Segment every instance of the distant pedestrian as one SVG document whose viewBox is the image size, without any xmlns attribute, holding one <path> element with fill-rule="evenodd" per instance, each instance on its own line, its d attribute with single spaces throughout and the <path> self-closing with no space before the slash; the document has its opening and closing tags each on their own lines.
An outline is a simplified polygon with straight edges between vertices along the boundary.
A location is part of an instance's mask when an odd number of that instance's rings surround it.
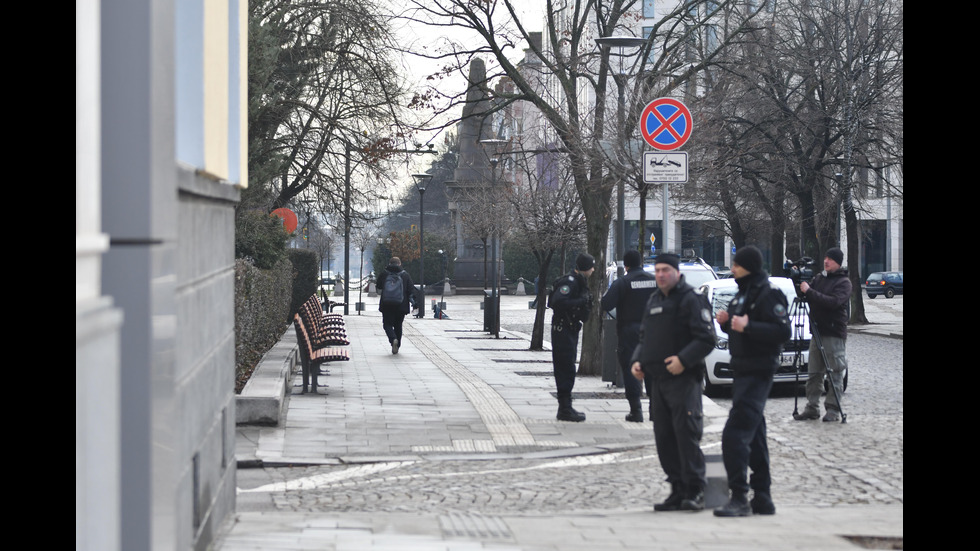
<svg viewBox="0 0 980 551">
<path fill-rule="evenodd" d="M 402 341 L 404 318 L 411 310 L 416 301 L 414 294 L 414 284 L 409 274 L 402 269 L 400 259 L 392 256 L 386 269 L 379 275 L 378 286 L 380 296 L 379 309 L 382 314 L 383 327 L 390 343 L 392 354 L 397 354 Z"/>
<path fill-rule="evenodd" d="M 809 350 L 808 379 L 806 385 L 807 406 L 795 418 L 800 421 L 820 418 L 819 400 L 824 387 L 825 376 L 830 379 L 833 389 L 826 394 L 825 403 L 826 413 L 822 420 L 826 422 L 841 421 L 841 408 L 840 399 L 843 392 L 843 375 L 847 365 L 845 353 L 849 312 L 849 304 L 852 288 L 847 269 L 842 267 L 844 258 L 842 250 L 836 247 L 828 250 L 823 261 L 824 271 L 814 277 L 811 283 L 801 282 L 800 289 L 810 307 L 810 319 L 813 336 Z"/>
<path fill-rule="evenodd" d="M 591 296 L 588 286 L 587 278 L 594 272 L 594 259 L 590 254 L 582 253 L 576 258 L 576 269 L 556 280 L 548 302 L 548 307 L 553 309 L 551 337 L 552 345 L 553 366 L 559 405 L 557 415 L 557 420 L 580 422 L 585 421 L 586 415 L 572 408 L 572 392 L 575 382 L 576 370 L 575 363 L 579 334 L 583 322 L 588 320 L 591 308 Z"/>
<path fill-rule="evenodd" d="M 703 432 L 702 381 L 705 368 L 704 358 L 714 349 L 715 341 L 710 305 L 704 296 L 687 283 L 679 270 L 679 256 L 672 254 L 661 254 L 655 258 L 656 289 L 646 302 L 637 346 L 632 358 L 631 369 L 636 379 L 645 381 L 648 394 L 658 456 L 672 490 L 664 501 L 653 505 L 656 511 L 703 510 L 706 481 L 705 459 L 700 444 Z"/>
<path fill-rule="evenodd" d="M 738 250 L 733 260 L 732 270 L 738 289 L 726 310 L 719 311 L 716 318 L 722 329 L 729 335 L 730 365 L 733 372 L 732 406 L 722 436 L 723 461 L 726 469 L 730 496 L 728 503 L 714 511 L 714 516 L 731 517 L 776 513 L 770 493 L 771 480 L 764 408 L 773 383 L 773 375 L 778 368 L 781 347 L 791 336 L 791 325 L 787 310 L 788 302 L 784 293 L 769 282 L 768 274 L 762 268 L 763 259 L 758 247 L 746 246 Z M 750 487 L 754 493 L 751 502 L 747 499 Z M 752 472 L 751 481 L 747 476 L 750 468 Z"/>
<path fill-rule="evenodd" d="M 624 387 L 630 410 L 625 419 L 631 422 L 643 422 L 641 399 L 643 385 L 631 372 L 631 359 L 638 344 L 641 325 L 648 299 L 657 287 L 655 277 L 643 270 L 640 254 L 635 249 L 625 252 L 623 260 L 626 274 L 611 285 L 601 300 L 601 310 L 608 312 L 615 310 L 617 345 L 617 357 L 623 376 Z"/>
</svg>

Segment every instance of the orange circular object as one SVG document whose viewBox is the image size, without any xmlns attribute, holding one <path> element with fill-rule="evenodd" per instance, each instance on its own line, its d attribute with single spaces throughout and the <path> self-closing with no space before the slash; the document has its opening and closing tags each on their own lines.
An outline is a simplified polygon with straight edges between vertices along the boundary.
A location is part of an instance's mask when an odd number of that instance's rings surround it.
<svg viewBox="0 0 980 551">
<path fill-rule="evenodd" d="M 280 217 L 286 229 L 290 233 L 294 233 L 298 226 L 298 217 L 294 212 L 287 208 L 277 208 L 270 214 Z"/>
</svg>

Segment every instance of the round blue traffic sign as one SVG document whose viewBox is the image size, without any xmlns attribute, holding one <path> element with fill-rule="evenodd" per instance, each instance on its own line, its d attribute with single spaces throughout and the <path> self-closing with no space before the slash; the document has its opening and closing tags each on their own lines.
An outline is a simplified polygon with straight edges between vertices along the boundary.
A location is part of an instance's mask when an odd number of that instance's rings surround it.
<svg viewBox="0 0 980 551">
<path fill-rule="evenodd" d="M 672 98 L 659 98 L 650 102 L 645 108 L 640 117 L 640 129 L 644 139 L 653 149 L 668 151 L 680 148 L 689 138 L 693 129 L 693 121 L 690 111 L 682 102 Z"/>
</svg>

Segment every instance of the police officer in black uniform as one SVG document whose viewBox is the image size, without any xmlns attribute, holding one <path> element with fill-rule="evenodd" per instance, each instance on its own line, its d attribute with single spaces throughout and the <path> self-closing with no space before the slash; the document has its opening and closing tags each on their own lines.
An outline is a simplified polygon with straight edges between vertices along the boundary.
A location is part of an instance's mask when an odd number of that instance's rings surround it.
<svg viewBox="0 0 980 551">
<path fill-rule="evenodd" d="M 653 275 L 646 272 L 642 269 L 640 254 L 635 250 L 625 252 L 623 260 L 626 273 L 623 277 L 616 280 L 601 299 L 601 307 L 603 311 L 609 312 L 615 309 L 617 344 L 617 356 L 622 371 L 626 396 L 631 410 L 625 419 L 631 422 L 643 422 L 641 401 L 642 385 L 631 373 L 630 361 L 638 343 L 640 328 L 645 306 L 649 297 L 656 288 L 656 281 Z"/>
<path fill-rule="evenodd" d="M 585 421 L 586 415 L 572 408 L 572 390 L 574 386 L 576 373 L 575 360 L 580 329 L 589 316 L 591 308 L 591 298 L 587 279 L 594 271 L 595 260 L 590 254 L 582 253 L 576 258 L 576 269 L 555 281 L 553 290 L 549 298 L 548 307 L 554 310 L 551 330 L 553 365 L 559 404 L 557 420 L 577 422 Z"/>
<path fill-rule="evenodd" d="M 733 375 L 732 406 L 722 436 L 722 451 L 731 495 L 727 504 L 714 511 L 715 516 L 732 517 L 775 513 L 770 491 L 771 483 L 764 408 L 773 383 L 773 376 L 778 367 L 782 345 L 792 336 L 791 324 L 787 310 L 788 302 L 784 293 L 769 282 L 768 275 L 762 268 L 762 254 L 755 246 L 748 246 L 738 250 L 734 258 L 732 271 L 739 289 L 726 311 L 719 311 L 716 318 L 724 331 L 728 333 Z M 754 493 L 751 503 L 747 497 L 750 487 Z M 750 468 L 752 472 L 750 481 L 747 473 Z"/>
<path fill-rule="evenodd" d="M 633 354 L 631 368 L 635 377 L 645 381 L 650 403 L 656 446 L 662 467 L 672 491 L 665 501 L 654 505 L 655 511 L 698 510 L 704 509 L 704 489 L 706 485 L 705 459 L 700 447 L 703 431 L 702 380 L 705 367 L 704 359 L 714 347 L 715 339 L 710 306 L 705 297 L 688 284 L 679 270 L 679 257 L 673 254 L 660 254 L 655 259 L 655 275 L 658 288 L 649 297 L 642 320 L 639 345 Z"/>
</svg>

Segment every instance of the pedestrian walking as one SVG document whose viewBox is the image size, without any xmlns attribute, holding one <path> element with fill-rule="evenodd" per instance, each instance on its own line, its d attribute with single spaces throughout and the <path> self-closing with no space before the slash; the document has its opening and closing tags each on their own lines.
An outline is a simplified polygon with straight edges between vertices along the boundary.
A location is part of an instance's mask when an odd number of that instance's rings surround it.
<svg viewBox="0 0 980 551">
<path fill-rule="evenodd" d="M 779 362 L 782 345 L 792 336 L 786 297 L 781 290 L 769 282 L 768 275 L 762 268 L 763 259 L 758 247 L 747 246 L 738 250 L 733 260 L 732 270 L 738 289 L 726 310 L 719 311 L 716 317 L 723 331 L 728 334 L 733 376 L 732 405 L 722 436 L 723 461 L 726 469 L 730 496 L 728 503 L 714 511 L 715 516 L 732 517 L 775 513 L 770 491 L 771 481 L 764 409 Z M 750 488 L 754 492 L 751 502 L 747 499 Z M 752 472 L 751 481 L 748 476 L 749 468 Z"/>
<path fill-rule="evenodd" d="M 624 387 L 630 410 L 625 419 L 631 422 L 643 422 L 641 400 L 643 385 L 631 372 L 631 359 L 638 344 L 641 324 L 648 299 L 657 287 L 655 277 L 643 270 L 639 252 L 635 250 L 625 252 L 623 260 L 626 273 L 612 284 L 602 298 L 600 303 L 603 311 L 610 312 L 615 311 L 617 345 L 617 357 L 623 376 Z"/>
<path fill-rule="evenodd" d="M 809 351 L 808 378 L 806 384 L 807 407 L 794 419 L 801 420 L 811 420 L 820 418 L 819 399 L 824 387 L 825 376 L 829 377 L 834 389 L 826 394 L 825 403 L 826 413 L 822 420 L 826 422 L 836 422 L 841 420 L 841 408 L 840 399 L 843 392 L 843 375 L 847 367 L 846 354 L 847 325 L 849 318 L 849 304 L 852 288 L 847 269 L 842 267 L 844 256 L 842 250 L 836 247 L 828 250 L 823 261 L 824 271 L 814 277 L 811 283 L 801 282 L 800 289 L 810 306 L 811 338 Z"/>
<path fill-rule="evenodd" d="M 402 269 L 400 259 L 392 256 L 387 267 L 380 275 L 378 281 L 378 288 L 380 293 L 379 308 L 382 314 L 383 327 L 390 343 L 392 354 L 397 354 L 402 343 L 403 327 L 404 318 L 411 310 L 416 301 L 413 281 L 409 274 Z"/>
<path fill-rule="evenodd" d="M 685 281 L 679 270 L 679 256 L 672 254 L 661 254 L 655 258 L 655 275 L 657 287 L 646 302 L 637 346 L 632 357 L 631 370 L 636 379 L 645 381 L 650 403 L 650 412 L 659 459 L 672 490 L 665 500 L 654 505 L 655 511 L 698 510 L 704 509 L 704 490 L 706 486 L 705 461 L 700 445 L 703 433 L 702 380 L 705 367 L 704 360 L 715 344 L 711 310 L 706 298 Z"/>
<path fill-rule="evenodd" d="M 572 391 L 574 387 L 576 371 L 575 363 L 580 329 L 583 323 L 588 320 L 591 308 L 591 296 L 588 286 L 587 278 L 594 272 L 594 258 L 586 253 L 578 254 L 575 270 L 555 281 L 547 306 L 553 310 L 551 335 L 552 343 L 553 369 L 555 378 L 559 405 L 557 415 L 557 420 L 580 422 L 585 421 L 586 415 L 572 408 Z"/>
</svg>

